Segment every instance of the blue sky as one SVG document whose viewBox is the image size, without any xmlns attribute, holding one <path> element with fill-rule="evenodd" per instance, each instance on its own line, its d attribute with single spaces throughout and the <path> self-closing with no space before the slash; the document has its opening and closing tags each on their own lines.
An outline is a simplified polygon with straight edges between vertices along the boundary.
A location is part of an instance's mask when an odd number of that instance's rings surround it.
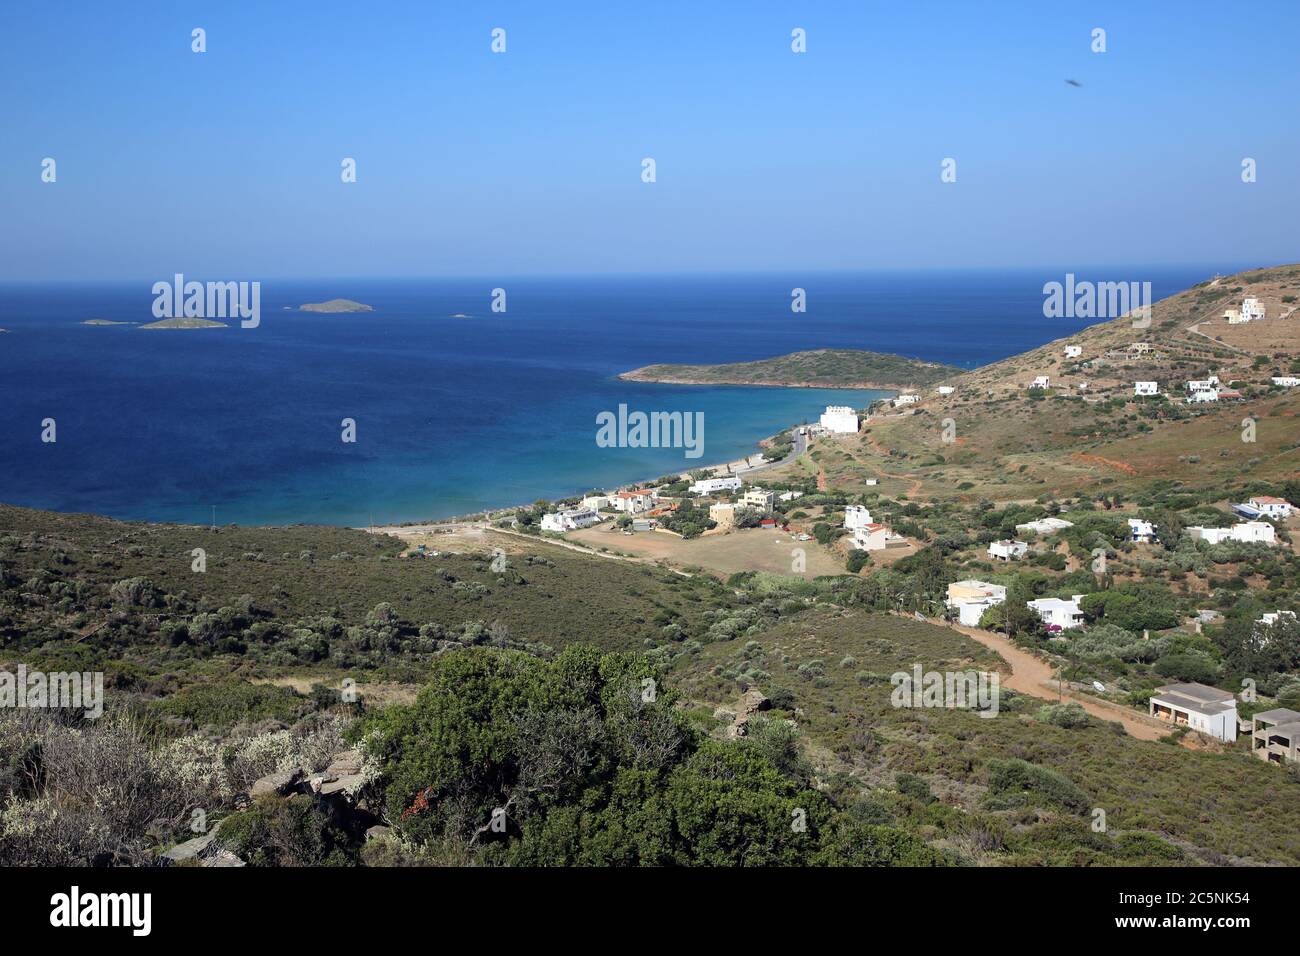
<svg viewBox="0 0 1300 956">
<path fill-rule="evenodd" d="M 1295 261 L 1297 254 L 1300 3 L 911 2 L 781 3 L 191 3 L 167 2 L 5 4 L 0 20 L 0 279 L 141 278 L 181 272 L 200 278 L 787 270 Z M 1242 184 L 1239 165 L 1247 155 L 1258 162 L 1258 182 Z M 791 28 L 807 29 L 808 53 L 790 52 Z M 190 30 L 205 27 L 209 52 L 191 53 Z M 358 183 L 340 182 L 342 158 L 357 159 Z M 957 159 L 957 183 L 940 183 L 940 161 Z M 507 53 L 490 53 L 492 28 L 507 30 Z M 641 158 L 656 159 L 658 182 L 641 183 Z M 1092 28 L 1107 30 L 1107 53 L 1090 52 Z M 41 183 L 41 160 L 56 158 L 58 182 Z"/>
</svg>

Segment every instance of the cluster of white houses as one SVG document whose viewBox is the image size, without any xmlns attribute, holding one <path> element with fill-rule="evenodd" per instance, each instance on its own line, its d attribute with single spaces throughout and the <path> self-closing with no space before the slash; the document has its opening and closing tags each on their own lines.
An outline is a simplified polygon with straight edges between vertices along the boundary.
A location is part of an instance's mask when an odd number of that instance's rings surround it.
<svg viewBox="0 0 1300 956">
<path fill-rule="evenodd" d="M 886 549 L 892 542 L 903 541 L 902 537 L 896 534 L 883 524 L 874 520 L 868 508 L 862 505 L 851 505 L 846 507 L 844 525 L 852 534 L 853 547 L 858 550 L 867 551 L 876 551 Z"/>
<path fill-rule="evenodd" d="M 1255 297 L 1244 297 L 1240 309 L 1226 309 L 1223 316 L 1229 324 L 1242 324 L 1265 319 L 1266 315 L 1266 307 Z"/>
<path fill-rule="evenodd" d="M 664 510 L 673 510 L 676 506 L 675 501 L 661 497 L 659 488 L 644 488 L 617 492 L 593 494 L 583 497 L 578 506 L 544 514 L 539 524 L 543 530 L 561 533 L 589 527 L 604 520 L 606 515 L 601 512 L 614 512 L 633 517 L 632 530 L 653 530 L 657 524 L 656 517 Z M 789 502 L 803 496 L 803 491 L 792 490 L 779 493 L 751 487 L 734 502 L 722 502 L 709 505 L 709 516 L 722 528 L 734 527 L 737 510 L 748 508 L 764 513 L 772 511 L 777 501 Z M 687 489 L 693 494 L 702 496 L 740 492 L 744 483 L 739 476 L 723 476 L 697 480 Z M 770 518 L 763 521 L 764 526 L 774 526 L 777 522 Z"/>
</svg>

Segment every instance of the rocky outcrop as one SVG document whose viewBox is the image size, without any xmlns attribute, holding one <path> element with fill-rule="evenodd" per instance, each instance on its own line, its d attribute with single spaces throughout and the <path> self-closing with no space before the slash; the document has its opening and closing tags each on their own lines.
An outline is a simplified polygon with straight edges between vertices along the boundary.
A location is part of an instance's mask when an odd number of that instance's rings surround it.
<svg viewBox="0 0 1300 956">
<path fill-rule="evenodd" d="M 269 796 L 282 796 L 290 794 L 296 789 L 304 774 L 302 768 L 295 768 L 291 770 L 269 774 L 257 780 L 250 789 L 250 796 L 254 799 Z"/>
<path fill-rule="evenodd" d="M 196 864 L 203 867 L 242 867 L 246 865 L 244 861 L 217 842 L 214 830 L 175 846 L 161 856 L 162 865 Z"/>
<path fill-rule="evenodd" d="M 724 719 L 729 716 L 732 721 L 726 732 L 727 738 L 745 737 L 747 724 L 754 714 L 771 708 L 771 701 L 754 687 L 742 694 L 734 707 L 718 707 L 714 713 L 715 718 Z"/>
<path fill-rule="evenodd" d="M 341 794 L 351 795 L 359 792 L 365 781 L 362 772 L 362 760 L 360 752 L 354 749 L 337 753 L 325 771 L 312 777 L 309 784 L 312 791 L 326 797 Z"/>
</svg>

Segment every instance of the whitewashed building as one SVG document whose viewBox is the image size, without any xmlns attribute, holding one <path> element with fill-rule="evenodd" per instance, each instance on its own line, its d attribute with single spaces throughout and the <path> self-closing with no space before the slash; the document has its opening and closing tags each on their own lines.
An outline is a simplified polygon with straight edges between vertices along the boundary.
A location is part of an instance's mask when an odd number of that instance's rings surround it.
<svg viewBox="0 0 1300 956">
<path fill-rule="evenodd" d="M 1049 629 L 1069 629 L 1081 626 L 1084 622 L 1084 615 L 1079 604 L 1085 595 L 1076 594 L 1069 600 L 1054 598 L 1043 598 L 1026 602 L 1028 607 L 1035 612 Z"/>
<path fill-rule="evenodd" d="M 887 547 L 889 541 L 895 537 L 884 524 L 870 523 L 855 528 L 852 535 L 853 547 L 859 550 L 868 551 L 882 550 Z"/>
<path fill-rule="evenodd" d="M 1149 714 L 1154 718 L 1195 730 L 1226 742 L 1235 742 L 1239 726 L 1235 697 L 1232 693 L 1197 683 L 1177 683 L 1158 688 L 1149 699 Z"/>
<path fill-rule="evenodd" d="M 775 496 L 773 492 L 760 489 L 750 489 L 743 496 L 740 503 L 744 507 L 752 508 L 764 512 L 771 511 L 775 501 Z"/>
<path fill-rule="evenodd" d="M 1248 322 L 1258 320 L 1263 320 L 1266 316 L 1266 308 L 1262 302 L 1256 297 L 1244 297 L 1242 303 L 1240 313 L 1242 322 Z"/>
<path fill-rule="evenodd" d="M 1130 529 L 1130 540 L 1139 543 L 1149 543 L 1155 537 L 1158 525 L 1142 519 L 1130 518 L 1126 520 Z"/>
<path fill-rule="evenodd" d="M 1190 394 L 1187 400 L 1190 403 L 1207 403 L 1219 401 L 1219 393 L 1217 389 L 1196 390 Z"/>
<path fill-rule="evenodd" d="M 1291 504 L 1284 499 L 1272 496 L 1256 496 L 1248 499 L 1247 504 L 1256 510 L 1259 515 L 1270 518 L 1283 519 L 1290 517 L 1293 509 Z"/>
<path fill-rule="evenodd" d="M 1256 622 L 1257 624 L 1269 627 L 1275 626 L 1284 620 L 1297 621 L 1297 613 L 1290 611 L 1282 610 L 1274 612 L 1267 612 L 1261 615 Z"/>
<path fill-rule="evenodd" d="M 610 505 L 614 510 L 628 514 L 636 514 L 650 510 L 654 507 L 654 498 L 652 492 L 646 488 L 632 491 L 620 492 L 610 497 Z"/>
<path fill-rule="evenodd" d="M 540 523 L 543 530 L 561 533 L 587 527 L 599 523 L 602 519 L 601 515 L 594 510 L 587 508 L 579 508 L 560 511 L 543 515 Z"/>
<path fill-rule="evenodd" d="M 1275 544 L 1276 536 L 1274 527 L 1267 522 L 1250 521 L 1237 523 L 1230 528 L 1211 528 L 1200 526 L 1192 526 L 1186 529 L 1187 533 L 1195 538 L 1206 541 L 1211 544 L 1217 544 L 1227 541 L 1235 541 L 1245 543 L 1260 543 L 1270 545 Z"/>
<path fill-rule="evenodd" d="M 872 524 L 873 519 L 868 507 L 861 505 L 851 505 L 846 507 L 843 527 L 847 529 L 852 530 Z"/>
<path fill-rule="evenodd" d="M 1300 386 L 1300 377 L 1290 376 L 1274 376 L 1270 379 L 1274 385 L 1288 388 Z"/>
<path fill-rule="evenodd" d="M 1050 387 L 1050 376 L 1042 375 L 1035 378 L 1028 387 L 1032 389 L 1046 389 Z"/>
<path fill-rule="evenodd" d="M 859 428 L 859 419 L 855 410 L 847 406 L 828 406 L 825 411 L 820 417 L 819 423 L 822 428 L 831 433 L 851 434 L 857 432 Z"/>
<path fill-rule="evenodd" d="M 1072 522 L 1064 519 L 1053 517 L 1045 517 L 1034 521 L 1019 524 L 1015 526 L 1017 531 L 1030 531 L 1040 534 L 1050 534 L 1073 526 Z"/>
<path fill-rule="evenodd" d="M 1082 347 L 1077 345 L 1067 345 L 1064 350 L 1064 354 L 1067 359 L 1071 359 L 1080 357 L 1082 353 Z"/>
<path fill-rule="evenodd" d="M 941 385 L 936 388 L 937 393 L 942 396 L 951 395 L 956 391 L 954 386 Z"/>
<path fill-rule="evenodd" d="M 706 495 L 726 491 L 740 490 L 743 481 L 737 475 L 718 478 L 702 479 L 695 482 L 689 487 L 689 491 L 698 495 Z"/>
<path fill-rule="evenodd" d="M 780 501 L 786 502 L 797 499 L 803 496 L 804 492 L 796 490 L 791 490 L 789 491 L 783 492 L 778 496 Z"/>
<path fill-rule="evenodd" d="M 1245 543 L 1260 543 L 1273 546 L 1276 542 L 1276 534 L 1274 526 L 1268 522 L 1262 521 L 1248 521 L 1235 524 L 1231 530 L 1231 539 Z"/>
<path fill-rule="evenodd" d="M 1029 550 L 1027 542 L 1011 539 L 991 542 L 987 549 L 987 555 L 990 559 L 1007 561 L 1017 560 L 1025 556 Z"/>
<path fill-rule="evenodd" d="M 946 607 L 957 610 L 959 622 L 966 626 L 977 627 L 986 609 L 1005 602 L 1007 587 L 972 579 L 950 583 L 947 589 Z"/>
<path fill-rule="evenodd" d="M 1154 396 L 1159 394 L 1159 390 L 1158 383 L 1153 381 L 1135 381 L 1134 392 L 1135 396 Z"/>
<path fill-rule="evenodd" d="M 1221 382 L 1217 376 L 1211 375 L 1207 379 L 1201 380 L 1188 380 L 1185 384 L 1185 389 L 1190 392 L 1204 391 L 1217 389 Z"/>
<path fill-rule="evenodd" d="M 604 494 L 584 496 L 581 501 L 581 507 L 597 511 L 611 506 L 611 499 L 609 495 Z"/>
<path fill-rule="evenodd" d="M 894 407 L 919 403 L 920 399 L 919 395 L 912 393 L 905 393 L 897 396 L 892 403 Z"/>
</svg>

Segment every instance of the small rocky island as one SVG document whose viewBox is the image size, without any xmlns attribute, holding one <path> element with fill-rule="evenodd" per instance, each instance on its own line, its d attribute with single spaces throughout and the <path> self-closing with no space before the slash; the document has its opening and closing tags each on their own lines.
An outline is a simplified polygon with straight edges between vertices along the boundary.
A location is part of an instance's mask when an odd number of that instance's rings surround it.
<svg viewBox="0 0 1300 956">
<path fill-rule="evenodd" d="M 177 317 L 164 319 L 139 326 L 140 329 L 195 329 L 228 327 L 227 323 L 192 317 Z"/>
<path fill-rule="evenodd" d="M 357 313 L 374 311 L 372 306 L 347 299 L 335 298 L 324 302 L 304 304 L 299 307 L 299 311 L 323 313 Z"/>
<path fill-rule="evenodd" d="M 833 388 L 907 388 L 924 386 L 961 373 L 961 368 L 884 353 L 850 349 L 815 349 L 755 361 L 715 365 L 651 365 L 623 373 L 618 378 L 626 380 L 675 384 L 742 385 Z"/>
<path fill-rule="evenodd" d="M 92 319 L 86 320 L 79 324 L 91 326 L 107 326 L 134 325 L 138 323 L 127 321 L 121 321 L 101 319 Z"/>
</svg>

